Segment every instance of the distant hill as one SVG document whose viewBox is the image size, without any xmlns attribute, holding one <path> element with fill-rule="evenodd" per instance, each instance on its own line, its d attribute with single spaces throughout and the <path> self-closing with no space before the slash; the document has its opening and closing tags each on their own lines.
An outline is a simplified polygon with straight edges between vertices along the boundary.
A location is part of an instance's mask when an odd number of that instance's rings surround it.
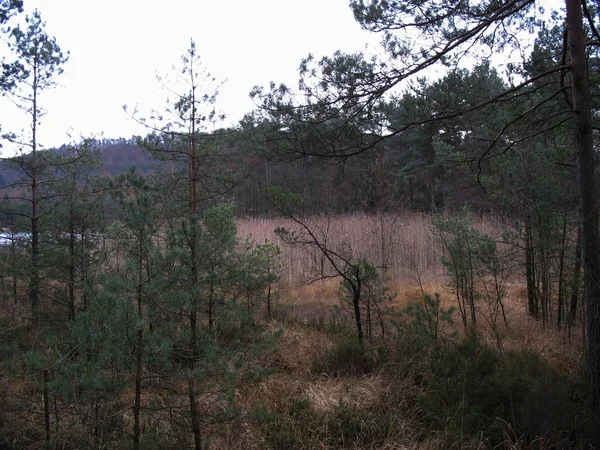
<svg viewBox="0 0 600 450">
<path fill-rule="evenodd" d="M 131 139 L 129 140 L 122 138 L 120 139 L 104 140 L 100 142 L 102 166 L 101 172 L 111 176 L 128 171 L 133 165 L 142 172 L 146 172 L 159 163 L 150 159 L 148 154 Z"/>
<path fill-rule="evenodd" d="M 128 171 L 133 165 L 142 172 L 147 172 L 159 163 L 150 159 L 148 154 L 131 139 L 119 138 L 121 139 L 107 139 L 100 141 L 100 145 L 102 166 L 97 172 L 112 176 Z M 8 161 L 0 161 L 0 186 L 5 186 L 18 181 L 22 175 L 19 171 L 9 167 Z M 66 147 L 64 146 L 60 148 L 44 150 L 44 152 L 59 152 L 64 151 Z"/>
</svg>

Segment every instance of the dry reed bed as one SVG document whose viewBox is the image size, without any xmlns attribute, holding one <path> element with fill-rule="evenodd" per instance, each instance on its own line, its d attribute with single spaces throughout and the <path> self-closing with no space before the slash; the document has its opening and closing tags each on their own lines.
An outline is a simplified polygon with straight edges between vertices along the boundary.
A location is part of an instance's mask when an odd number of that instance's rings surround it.
<svg viewBox="0 0 600 450">
<path fill-rule="evenodd" d="M 432 238 L 430 229 L 431 223 L 430 216 L 417 214 L 382 215 L 374 216 L 354 214 L 343 216 L 307 218 L 305 223 L 317 236 L 331 248 L 343 248 L 350 252 L 353 260 L 363 259 L 378 267 L 383 267 L 386 273 L 394 280 L 412 280 L 416 272 L 438 277 L 442 272 L 439 247 Z M 274 233 L 275 228 L 282 227 L 292 230 L 300 230 L 299 226 L 288 218 L 243 218 L 238 220 L 238 234 L 243 237 L 250 236 L 258 242 L 262 242 L 266 238 L 280 246 L 285 254 L 286 270 L 284 277 L 287 282 L 311 279 L 318 275 L 321 270 L 322 255 L 314 248 L 303 248 L 287 245 Z"/>
<path fill-rule="evenodd" d="M 305 223 L 318 238 L 332 248 L 344 248 L 350 252 L 354 261 L 362 259 L 382 268 L 387 278 L 386 284 L 395 295 L 394 306 L 401 307 L 412 301 L 421 297 L 420 287 L 431 293 L 442 292 L 442 304 L 446 307 L 456 304 L 453 295 L 448 289 L 441 258 L 443 251 L 441 243 L 434 238 L 432 231 L 432 215 L 412 213 L 370 215 L 358 214 L 331 217 L 319 216 L 307 218 Z M 283 248 L 285 266 L 280 299 L 291 308 L 291 313 L 298 318 L 326 313 L 334 306 L 339 304 L 340 278 L 330 278 L 306 283 L 317 278 L 322 270 L 323 258 L 318 249 L 288 245 L 273 231 L 278 227 L 301 231 L 301 226 L 287 218 L 240 218 L 237 224 L 239 237 L 249 237 L 260 243 L 266 238 Z M 476 218 L 474 226 L 499 241 L 507 227 L 501 217 L 488 215 Z"/>
<path fill-rule="evenodd" d="M 343 249 L 346 254 L 350 253 L 353 260 L 365 260 L 383 270 L 387 276 L 396 283 L 414 286 L 418 278 L 426 284 L 443 279 L 444 270 L 440 260 L 442 253 L 441 245 L 433 237 L 431 230 L 432 216 L 418 213 L 374 214 L 373 215 L 357 214 L 338 216 L 317 216 L 306 218 L 305 223 L 314 233 L 322 243 L 333 249 Z M 250 237 L 260 243 L 266 238 L 281 247 L 285 255 L 286 270 L 283 275 L 286 282 L 296 285 L 318 276 L 322 270 L 323 256 L 316 248 L 290 246 L 285 243 L 273 232 L 278 227 L 301 231 L 301 226 L 287 218 L 245 218 L 237 219 L 238 235 L 243 238 Z M 476 220 L 475 227 L 498 239 L 505 227 L 500 217 L 492 216 L 484 216 Z"/>
</svg>

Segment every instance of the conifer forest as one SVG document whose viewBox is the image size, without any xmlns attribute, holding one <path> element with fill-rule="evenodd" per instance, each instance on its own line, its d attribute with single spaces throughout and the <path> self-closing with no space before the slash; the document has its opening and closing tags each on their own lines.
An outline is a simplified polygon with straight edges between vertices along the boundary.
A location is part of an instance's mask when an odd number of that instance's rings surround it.
<svg viewBox="0 0 600 450">
<path fill-rule="evenodd" d="M 123 115 L 143 126 L 144 134 L 116 139 L 87 137 L 50 149 L 41 142 L 38 129 L 45 121 L 45 97 L 69 70 L 69 51 L 48 33 L 41 12 L 27 13 L 22 0 L 0 0 L 0 92 L 28 118 L 21 133 L 11 130 L 0 110 L 0 449 L 600 449 L 600 179 L 600 0 L 348 0 L 359 26 L 382 39 L 378 52 L 336 53 L 299 60 L 298 84 L 257 85 L 249 94 L 256 108 L 231 126 L 217 105 L 222 80 L 202 62 L 202 47 L 192 39 L 187 48 L 173 49 L 173 76 L 162 79 L 170 98 L 148 110 L 126 106 Z"/>
</svg>

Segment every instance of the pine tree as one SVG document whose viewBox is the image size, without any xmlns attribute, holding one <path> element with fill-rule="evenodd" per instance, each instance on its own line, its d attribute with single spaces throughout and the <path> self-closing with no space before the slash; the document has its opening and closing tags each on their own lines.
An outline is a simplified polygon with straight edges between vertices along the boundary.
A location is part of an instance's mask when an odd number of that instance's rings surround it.
<svg viewBox="0 0 600 450">
<path fill-rule="evenodd" d="M 3 64 L 3 85 L 19 108 L 26 113 L 30 121 L 30 131 L 27 136 L 19 137 L 13 134 L 3 136 L 21 149 L 21 156 L 14 159 L 22 172 L 29 180 L 29 200 L 31 207 L 30 217 L 31 223 L 31 259 L 29 293 L 33 321 L 40 319 L 40 203 L 39 192 L 41 183 L 40 176 L 40 167 L 42 163 L 39 156 L 38 127 L 44 112 L 41 107 L 40 96 L 44 91 L 53 87 L 56 83 L 55 78 L 63 72 L 62 66 L 68 59 L 68 55 L 64 55 L 54 38 L 49 37 L 46 33 L 45 26 L 37 9 L 32 15 L 26 18 L 27 28 L 23 31 L 19 25 L 11 31 L 9 44 L 16 60 L 10 64 Z"/>
</svg>

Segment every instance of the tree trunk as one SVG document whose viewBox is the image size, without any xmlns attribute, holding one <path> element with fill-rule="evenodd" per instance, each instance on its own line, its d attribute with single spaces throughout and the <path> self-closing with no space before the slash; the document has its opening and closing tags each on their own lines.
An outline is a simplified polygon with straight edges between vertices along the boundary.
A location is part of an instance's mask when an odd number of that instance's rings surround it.
<svg viewBox="0 0 600 450">
<path fill-rule="evenodd" d="M 214 309 L 215 303 L 215 298 L 214 277 L 216 276 L 212 272 L 210 276 L 209 287 L 208 318 L 209 326 L 209 330 L 212 334 L 214 331 L 214 317 L 215 313 Z"/>
<path fill-rule="evenodd" d="M 76 271 L 75 256 L 76 250 L 76 242 L 73 205 L 73 199 L 71 199 L 69 222 L 69 257 L 70 255 L 69 264 L 68 286 L 69 298 L 69 319 L 74 321 L 76 314 L 75 285 Z"/>
<path fill-rule="evenodd" d="M 594 153 L 588 73 L 586 54 L 586 38 L 583 26 L 582 9 L 580 0 L 566 0 L 567 23 L 571 61 L 571 73 L 573 97 L 573 104 L 576 111 L 576 141 L 578 178 L 581 202 L 583 267 L 584 271 L 584 295 L 586 311 L 587 351 L 587 366 L 593 407 L 597 410 L 600 406 L 600 275 L 597 196 L 595 184 Z"/>
<path fill-rule="evenodd" d="M 194 438 L 194 446 L 195 450 L 201 450 L 201 440 L 200 425 L 198 409 L 197 404 L 197 399 L 195 391 L 195 380 L 191 377 L 188 381 L 188 389 L 190 408 L 190 414 L 192 423 L 192 427 Z"/>
<path fill-rule="evenodd" d="M 86 227 L 84 222 L 81 227 L 80 234 L 81 238 L 80 261 L 80 275 L 79 279 L 82 292 L 81 296 L 82 302 L 82 307 L 83 311 L 87 311 L 88 307 L 88 285 L 89 267 L 89 260 L 90 256 L 88 251 L 87 232 Z"/>
<path fill-rule="evenodd" d="M 545 328 L 548 317 L 549 300 L 551 297 L 550 293 L 549 270 L 549 258 L 546 253 L 546 248 L 545 239 L 540 241 L 539 252 L 540 252 L 539 263 L 540 272 L 538 278 L 541 288 L 541 295 L 539 295 L 540 301 L 542 324 L 543 328 Z"/>
<path fill-rule="evenodd" d="M 565 212 L 561 241 L 561 248 L 559 258 L 559 275 L 558 298 L 557 323 L 559 330 L 561 327 L 564 316 L 565 304 L 565 299 L 566 291 L 565 286 L 564 267 L 565 251 L 567 228 L 567 215 Z"/>
<path fill-rule="evenodd" d="M 191 425 L 194 437 L 195 450 L 201 450 L 201 435 L 200 424 L 197 401 L 197 397 L 195 389 L 195 380 L 192 373 L 191 378 L 188 378 L 188 393 L 190 408 Z M 196 311 L 192 310 L 190 317 L 190 321 L 191 335 L 190 339 L 191 349 L 191 358 L 190 365 L 193 371 L 195 367 L 198 356 L 197 343 L 197 322 Z"/>
<path fill-rule="evenodd" d="M 536 292 L 536 285 L 534 265 L 534 251 L 532 239 L 530 217 L 528 216 L 525 221 L 525 265 L 527 289 L 528 305 L 528 312 L 530 316 L 538 318 L 538 304 Z"/>
<path fill-rule="evenodd" d="M 372 329 L 371 308 L 371 299 L 367 298 L 366 305 L 366 330 L 369 343 L 372 343 Z"/>
<path fill-rule="evenodd" d="M 350 280 L 352 288 L 353 294 L 353 299 L 352 297 L 355 318 L 355 322 L 359 344 L 362 345 L 364 337 L 363 334 L 361 317 L 360 306 L 361 287 L 360 275 L 357 268 L 356 280 Z M 355 281 L 357 285 L 352 285 Z"/>
<path fill-rule="evenodd" d="M 199 285 L 199 265 L 197 228 L 198 224 L 198 199 L 197 194 L 198 172 L 197 156 L 196 115 L 195 83 L 193 76 L 193 71 L 190 71 L 192 90 L 191 102 L 192 106 L 191 117 L 190 172 L 190 206 L 192 233 L 190 241 L 192 278 L 192 290 L 193 294 L 190 316 L 190 344 L 192 356 L 190 363 L 192 373 L 195 368 L 199 354 L 197 346 L 197 288 Z M 195 450 L 201 450 L 201 444 L 200 423 L 197 404 L 197 398 L 195 390 L 195 381 L 192 375 L 188 380 L 188 393 L 190 408 L 190 416 L 195 446 Z"/>
<path fill-rule="evenodd" d="M 271 319 L 272 314 L 271 307 L 271 284 L 269 281 L 267 288 L 267 314 L 269 319 Z"/>
<path fill-rule="evenodd" d="M 135 387 L 134 414 L 134 434 L 133 438 L 135 450 L 140 450 L 141 430 L 141 415 L 142 369 L 143 341 L 143 332 L 141 328 L 137 331 L 136 354 L 136 364 Z"/>
<path fill-rule="evenodd" d="M 141 403 L 142 381 L 143 338 L 143 325 L 141 325 L 137 332 L 137 339 L 135 352 L 136 356 L 135 390 L 134 411 L 134 425 L 133 442 L 135 450 L 140 450 L 141 430 Z M 141 322 L 143 316 L 143 311 L 142 307 L 143 299 L 143 271 L 144 249 L 144 231 L 140 229 L 139 238 L 139 252 L 136 296 L 138 317 Z"/>
<path fill-rule="evenodd" d="M 39 57 L 38 52 L 36 52 L 33 65 L 33 74 L 32 117 L 32 160 L 31 183 L 31 203 L 32 207 L 31 224 L 31 263 L 29 293 L 32 312 L 32 319 L 34 323 L 40 320 L 40 291 L 39 268 L 39 256 L 40 252 L 39 245 L 39 233 L 38 188 L 38 175 L 37 171 L 38 167 L 37 142 L 37 127 L 38 117 L 37 102 L 38 70 L 37 58 Z"/>
<path fill-rule="evenodd" d="M 1 273 L 2 291 L 2 301 L 5 306 L 8 302 L 8 294 L 6 290 L 6 281 L 5 283 L 6 277 L 6 266 L 3 262 L 2 267 Z"/>
<path fill-rule="evenodd" d="M 30 275 L 29 294 L 32 313 L 32 318 L 35 323 L 40 320 L 40 293 L 39 270 L 39 257 L 40 253 L 39 244 L 39 220 L 38 211 L 37 188 L 37 181 L 34 167 L 33 173 L 32 192 L 32 210 L 31 225 L 32 229 L 31 252 L 31 262 Z"/>
<path fill-rule="evenodd" d="M 581 271 L 581 259 L 582 255 L 581 242 L 581 224 L 577 229 L 575 256 L 575 262 L 571 284 L 571 290 L 568 323 L 570 327 L 575 322 L 576 318 L 577 308 L 579 296 L 579 290 Z"/>
<path fill-rule="evenodd" d="M 12 287 L 13 301 L 16 306 L 18 303 L 18 282 L 16 273 L 17 267 L 17 261 L 16 257 L 17 253 L 16 246 L 15 235 L 14 230 L 11 230 L 11 261 L 13 273 L 12 278 Z"/>
<path fill-rule="evenodd" d="M 471 324 L 475 329 L 476 325 L 476 315 L 475 294 L 476 290 L 475 283 L 475 262 L 473 259 L 473 253 L 470 242 L 467 240 L 466 244 L 468 253 L 468 273 L 466 273 L 468 290 L 468 297 L 469 305 L 471 316 Z"/>
<path fill-rule="evenodd" d="M 43 392 L 44 414 L 45 443 L 45 445 L 47 450 L 52 449 L 51 440 L 50 415 L 49 394 L 48 389 L 48 385 L 50 381 L 50 375 L 48 369 L 44 369 L 43 374 Z"/>
</svg>

